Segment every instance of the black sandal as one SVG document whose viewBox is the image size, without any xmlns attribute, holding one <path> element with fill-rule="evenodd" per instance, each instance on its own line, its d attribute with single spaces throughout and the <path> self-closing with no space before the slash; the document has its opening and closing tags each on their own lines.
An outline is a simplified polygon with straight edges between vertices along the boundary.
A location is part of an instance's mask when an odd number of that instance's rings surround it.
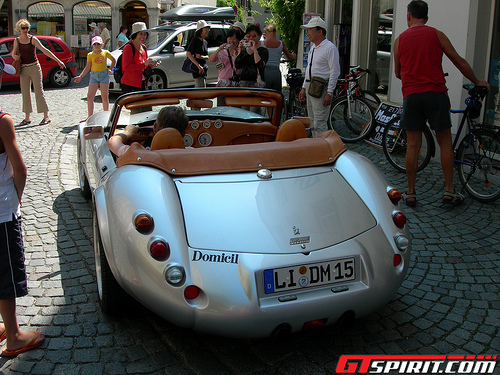
<svg viewBox="0 0 500 375">
<path fill-rule="evenodd" d="M 410 207 L 415 207 L 416 205 L 416 193 L 408 193 L 406 192 L 402 194 L 402 198 L 406 205 Z M 408 200 L 411 199 L 413 200 Z"/>
<path fill-rule="evenodd" d="M 444 204 L 448 204 L 457 205 L 461 203 L 465 200 L 465 196 L 460 193 L 456 192 L 453 192 L 445 191 L 444 197 L 443 197 L 442 201 Z"/>
<path fill-rule="evenodd" d="M 30 121 L 26 121 L 28 120 L 23 119 L 21 123 L 20 122 L 19 126 L 23 126 L 28 125 L 32 122 Z"/>
</svg>

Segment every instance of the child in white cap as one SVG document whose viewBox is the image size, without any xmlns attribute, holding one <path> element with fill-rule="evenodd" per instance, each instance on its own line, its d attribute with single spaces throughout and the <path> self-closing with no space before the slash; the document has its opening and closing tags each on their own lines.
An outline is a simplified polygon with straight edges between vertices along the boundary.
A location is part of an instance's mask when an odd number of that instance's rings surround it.
<svg viewBox="0 0 500 375">
<path fill-rule="evenodd" d="M 93 114 L 94 106 L 94 100 L 98 87 L 100 88 L 104 112 L 109 110 L 109 75 L 112 71 L 116 62 L 116 60 L 108 50 L 102 50 L 103 41 L 100 36 L 93 37 L 91 42 L 93 51 L 88 53 L 87 58 L 87 63 L 83 71 L 75 78 L 75 82 L 79 83 L 84 76 L 90 71 L 90 78 L 87 97 L 88 113 L 89 118 Z M 111 60 L 111 65 L 109 69 L 107 67 L 107 59 Z"/>
</svg>

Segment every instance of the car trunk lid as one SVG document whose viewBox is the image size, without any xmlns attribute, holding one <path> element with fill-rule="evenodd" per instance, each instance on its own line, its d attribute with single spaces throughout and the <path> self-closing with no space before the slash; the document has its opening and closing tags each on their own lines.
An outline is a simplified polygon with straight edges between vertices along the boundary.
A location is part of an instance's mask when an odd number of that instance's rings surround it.
<svg viewBox="0 0 500 375">
<path fill-rule="evenodd" d="M 176 180 L 184 217 L 188 242 L 190 247 L 198 249 L 253 253 L 291 253 L 311 251 L 328 247 L 350 239 L 376 225 L 376 220 L 368 208 L 337 170 L 326 167 L 317 167 L 291 170 L 273 171 L 273 177 L 268 180 L 260 179 L 253 173 L 180 178 Z"/>
</svg>

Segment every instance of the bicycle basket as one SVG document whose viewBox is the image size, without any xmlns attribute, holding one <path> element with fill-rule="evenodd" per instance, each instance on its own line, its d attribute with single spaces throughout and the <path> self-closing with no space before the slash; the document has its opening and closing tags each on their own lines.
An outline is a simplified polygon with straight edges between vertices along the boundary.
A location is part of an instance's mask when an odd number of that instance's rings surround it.
<svg viewBox="0 0 500 375">
<path fill-rule="evenodd" d="M 303 83 L 304 79 L 305 78 L 301 75 L 288 74 L 286 78 L 287 84 L 291 87 L 301 87 Z"/>
<path fill-rule="evenodd" d="M 465 101 L 465 103 L 468 107 L 468 111 L 470 119 L 475 119 L 479 117 L 480 115 L 482 105 L 481 101 L 468 97 Z"/>
</svg>

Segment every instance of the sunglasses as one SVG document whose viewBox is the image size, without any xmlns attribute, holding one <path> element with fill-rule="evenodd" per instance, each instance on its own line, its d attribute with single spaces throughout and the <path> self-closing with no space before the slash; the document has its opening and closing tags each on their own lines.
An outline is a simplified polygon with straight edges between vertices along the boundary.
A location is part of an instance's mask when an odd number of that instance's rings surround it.
<svg viewBox="0 0 500 375">
<path fill-rule="evenodd" d="M 24 26 L 26 27 L 21 27 L 22 30 L 29 30 L 29 27 L 28 27 Z"/>
<path fill-rule="evenodd" d="M 95 42 L 95 43 L 92 44 L 94 45 L 102 45 L 102 43 Z"/>
</svg>

